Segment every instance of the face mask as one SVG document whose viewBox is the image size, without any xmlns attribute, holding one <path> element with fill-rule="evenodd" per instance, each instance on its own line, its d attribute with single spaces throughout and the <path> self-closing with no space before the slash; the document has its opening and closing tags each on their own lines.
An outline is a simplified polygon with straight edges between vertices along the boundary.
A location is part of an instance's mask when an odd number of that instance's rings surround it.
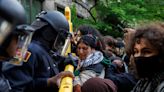
<svg viewBox="0 0 164 92">
<path fill-rule="evenodd" d="M 162 69 L 160 61 L 160 57 L 158 56 L 152 56 L 150 57 L 135 57 L 134 60 L 136 67 L 137 72 L 139 77 L 142 78 L 147 77 L 151 77 L 156 73 L 162 71 Z"/>
</svg>

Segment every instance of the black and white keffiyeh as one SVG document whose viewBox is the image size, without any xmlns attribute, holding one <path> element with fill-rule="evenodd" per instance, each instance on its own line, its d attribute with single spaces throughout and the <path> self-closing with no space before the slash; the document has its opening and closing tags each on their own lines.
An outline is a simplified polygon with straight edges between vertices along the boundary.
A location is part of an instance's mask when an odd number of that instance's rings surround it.
<svg viewBox="0 0 164 92">
<path fill-rule="evenodd" d="M 131 92 L 164 92 L 164 82 L 163 84 L 164 80 L 164 72 L 160 73 L 155 74 L 155 76 L 154 77 L 149 79 L 147 78 L 143 78 L 138 81 L 136 85 Z"/>
<path fill-rule="evenodd" d="M 103 53 L 99 51 L 95 51 L 88 56 L 87 57 L 85 60 L 82 60 L 80 66 L 83 67 L 87 67 L 87 66 L 99 63 L 103 60 L 104 56 L 103 58 Z"/>
</svg>

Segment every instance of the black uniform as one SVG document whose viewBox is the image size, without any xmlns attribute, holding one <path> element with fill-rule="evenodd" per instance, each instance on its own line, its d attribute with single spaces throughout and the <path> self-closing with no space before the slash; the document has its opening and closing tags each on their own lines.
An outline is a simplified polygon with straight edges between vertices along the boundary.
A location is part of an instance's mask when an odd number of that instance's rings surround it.
<svg viewBox="0 0 164 92">
<path fill-rule="evenodd" d="M 31 52 L 31 55 L 28 61 L 21 66 L 17 66 L 6 64 L 9 66 L 5 66 L 3 70 L 8 79 L 10 80 L 11 86 L 12 87 L 14 92 L 49 92 L 49 90 L 54 91 L 58 89 L 51 87 L 53 88 L 47 88 L 47 79 L 55 75 L 59 72 L 57 66 L 50 55 L 49 56 L 48 50 L 49 52 L 49 48 L 48 48 L 38 41 L 33 40 L 29 47 L 29 51 Z"/>
<path fill-rule="evenodd" d="M 112 80 L 118 88 L 119 89 L 116 91 L 120 92 L 130 92 L 137 82 L 137 81 L 134 76 L 135 75 L 133 75 L 129 73 L 119 73 L 118 74 L 117 69 L 115 64 L 111 64 L 109 68 L 106 69 L 106 73 L 105 78 Z"/>
<path fill-rule="evenodd" d="M 55 85 L 48 86 L 47 80 L 53 76 L 54 76 L 59 73 L 58 64 L 58 61 L 55 61 L 52 57 L 50 53 L 50 52 L 53 48 L 57 52 L 61 46 L 59 46 L 59 42 L 63 42 L 61 40 L 62 37 L 67 37 L 67 32 L 69 28 L 68 22 L 63 14 L 57 11 L 48 11 L 46 12 L 41 12 L 38 16 L 36 20 L 32 23 L 32 25 L 35 29 L 36 30 L 33 36 L 33 38 L 32 42 L 29 47 L 28 51 L 31 52 L 31 55 L 28 61 L 21 66 L 15 66 L 7 63 L 3 69 L 4 73 L 5 71 L 5 76 L 8 78 L 12 88 L 14 92 L 56 92 L 58 91 L 58 87 Z M 59 65 L 60 68 L 64 66 L 60 66 Z M 53 43 L 56 42 L 56 44 Z M 55 46 L 54 48 L 52 47 Z"/>
<path fill-rule="evenodd" d="M 0 29 L 1 27 L 0 32 L 0 92 L 7 92 L 12 91 L 10 85 L 8 81 L 5 77 L 1 69 L 2 68 L 2 64 L 8 57 L 9 59 L 8 54 L 6 51 L 6 49 L 9 44 L 10 40 L 11 40 L 9 36 L 12 36 L 10 35 L 16 32 L 12 32 L 16 30 L 13 30 L 17 25 L 26 23 L 26 20 L 25 11 L 22 5 L 16 0 L 0 0 Z M 5 29 L 3 23 L 5 23 L 5 27 L 7 24 L 7 26 Z M 3 29 L 2 27 L 3 25 Z M 1 58 L 2 57 L 4 58 Z"/>
<path fill-rule="evenodd" d="M 4 76 L 1 70 L 0 71 L 0 92 L 9 92 L 11 89 L 10 85 L 8 81 Z M 0 62 L 0 70 L 2 67 L 2 62 Z"/>
</svg>

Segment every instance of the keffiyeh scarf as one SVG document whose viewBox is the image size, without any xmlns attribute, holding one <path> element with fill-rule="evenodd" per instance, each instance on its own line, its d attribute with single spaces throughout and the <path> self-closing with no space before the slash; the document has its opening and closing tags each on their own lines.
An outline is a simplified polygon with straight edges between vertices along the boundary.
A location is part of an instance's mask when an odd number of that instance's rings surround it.
<svg viewBox="0 0 164 92">
<path fill-rule="evenodd" d="M 104 56 L 103 58 L 103 53 L 99 51 L 96 51 L 92 53 L 84 60 L 82 60 L 80 66 L 83 67 L 87 67 L 87 66 L 99 63 L 103 60 Z"/>
</svg>

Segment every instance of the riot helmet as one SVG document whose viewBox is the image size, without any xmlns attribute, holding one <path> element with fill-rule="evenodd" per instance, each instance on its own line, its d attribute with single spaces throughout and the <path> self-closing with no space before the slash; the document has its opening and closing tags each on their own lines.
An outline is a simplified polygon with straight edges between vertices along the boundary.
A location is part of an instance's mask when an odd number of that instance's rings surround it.
<svg viewBox="0 0 164 92">
<path fill-rule="evenodd" d="M 0 43 L 1 45 L 6 36 L 9 35 L 16 25 L 22 24 L 26 23 L 26 17 L 24 9 L 20 3 L 16 0 L 0 0 Z"/>
<path fill-rule="evenodd" d="M 18 25 L 6 38 L 3 43 L 0 47 L 0 56 L 4 57 L 4 60 L 10 61 L 10 63 L 15 64 L 21 64 L 24 59 L 26 56 L 28 45 L 30 44 L 34 30 L 31 26 L 24 24 L 22 25 Z"/>
<path fill-rule="evenodd" d="M 35 34 L 38 35 L 37 33 L 38 33 L 42 35 L 42 39 L 43 37 L 45 41 L 51 43 L 50 46 L 51 49 L 56 49 L 58 52 L 64 44 L 65 40 L 67 37 L 69 33 L 69 26 L 68 22 L 65 17 L 61 12 L 57 11 L 42 11 L 42 12 L 38 14 L 36 18 L 37 18 L 32 24 L 32 25 L 36 31 L 34 35 L 35 38 Z M 40 33 L 39 31 L 37 32 L 37 30 L 40 30 Z"/>
</svg>

